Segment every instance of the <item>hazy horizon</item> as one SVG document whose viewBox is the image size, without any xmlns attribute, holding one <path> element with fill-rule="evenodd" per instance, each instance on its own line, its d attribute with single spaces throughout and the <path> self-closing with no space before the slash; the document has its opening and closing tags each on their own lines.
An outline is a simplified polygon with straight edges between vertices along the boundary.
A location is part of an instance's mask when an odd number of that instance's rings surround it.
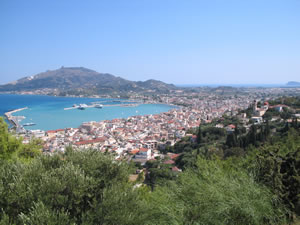
<svg viewBox="0 0 300 225">
<path fill-rule="evenodd" d="M 150 1 L 143 0 L 123 1 L 119 0 L 111 1 L 40 1 L 16 1 L 2 0 L 0 4 L 0 24 L 2 28 L 0 39 L 0 84 L 8 83 L 18 79 L 61 67 L 82 66 L 103 73 L 109 73 L 126 79 L 135 81 L 153 79 L 160 80 L 167 83 L 182 84 L 284 84 L 290 81 L 299 81 L 300 69 L 299 65 L 300 59 L 300 1 L 295 0 L 285 1 L 274 0 L 260 1 L 242 1 L 234 0 L 225 2 L 220 0 L 212 1 L 160 1 L 156 0 Z"/>
</svg>

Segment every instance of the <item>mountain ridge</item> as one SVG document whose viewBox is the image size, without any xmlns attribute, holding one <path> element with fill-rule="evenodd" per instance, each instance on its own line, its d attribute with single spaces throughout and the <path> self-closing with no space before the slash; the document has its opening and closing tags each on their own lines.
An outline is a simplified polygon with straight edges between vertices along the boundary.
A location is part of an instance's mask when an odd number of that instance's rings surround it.
<svg viewBox="0 0 300 225">
<path fill-rule="evenodd" d="M 138 93 L 149 93 L 153 92 L 158 93 L 167 93 L 178 88 L 175 85 L 152 79 L 144 81 L 132 81 L 106 73 L 100 73 L 84 67 L 62 67 L 55 70 L 50 70 L 31 76 L 24 77 L 15 81 L 0 86 L 0 92 L 11 92 L 30 91 L 47 90 L 48 94 L 55 91 L 59 95 L 99 94 L 119 94 L 131 92 Z"/>
<path fill-rule="evenodd" d="M 290 81 L 285 85 L 294 86 L 300 86 L 300 82 L 294 81 Z"/>
</svg>

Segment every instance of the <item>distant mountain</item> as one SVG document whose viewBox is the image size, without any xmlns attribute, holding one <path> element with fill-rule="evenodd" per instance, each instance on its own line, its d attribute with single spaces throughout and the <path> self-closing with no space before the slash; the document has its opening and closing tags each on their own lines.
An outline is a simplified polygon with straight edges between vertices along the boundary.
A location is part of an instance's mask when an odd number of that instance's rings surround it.
<svg viewBox="0 0 300 225">
<path fill-rule="evenodd" d="M 293 81 L 289 81 L 286 85 L 293 86 L 300 86 L 300 82 Z"/>
<path fill-rule="evenodd" d="M 60 95 L 73 94 L 73 95 L 82 94 L 113 94 L 111 93 L 119 94 L 131 92 L 138 93 L 149 93 L 153 92 L 164 93 L 168 93 L 172 90 L 178 89 L 174 85 L 155 80 L 140 81 L 136 82 L 127 80 L 107 73 L 101 73 L 82 67 L 61 67 L 60 69 L 47 71 L 36 75 L 23 78 L 5 85 L 0 85 L 0 92 L 11 92 L 34 91 L 44 91 L 49 93 L 54 92 Z"/>
</svg>

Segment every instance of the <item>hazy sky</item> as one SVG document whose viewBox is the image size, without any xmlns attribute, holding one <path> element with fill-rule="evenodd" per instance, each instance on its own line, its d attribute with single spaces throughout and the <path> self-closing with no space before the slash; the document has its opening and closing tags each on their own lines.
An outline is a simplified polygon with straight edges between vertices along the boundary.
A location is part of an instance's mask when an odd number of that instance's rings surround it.
<svg viewBox="0 0 300 225">
<path fill-rule="evenodd" d="M 158 79 L 167 82 L 178 84 L 229 84 L 262 83 L 266 84 L 283 83 L 292 80 L 300 80 L 300 0 L 222 0 L 218 1 L 210 0 L 97 0 L 93 1 L 85 0 L 51 0 L 47 1 L 15 0 L 0 0 L 0 83 L 5 83 L 22 77 L 36 74 L 48 70 L 56 69 L 62 66 L 82 66 L 101 72 L 106 72 L 132 80 Z"/>
</svg>

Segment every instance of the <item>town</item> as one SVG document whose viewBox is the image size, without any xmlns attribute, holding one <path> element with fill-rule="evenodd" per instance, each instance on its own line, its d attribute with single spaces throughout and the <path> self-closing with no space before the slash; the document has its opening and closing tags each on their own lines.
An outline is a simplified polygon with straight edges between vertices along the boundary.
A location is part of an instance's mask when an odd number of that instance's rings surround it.
<svg viewBox="0 0 300 225">
<path fill-rule="evenodd" d="M 269 106 L 265 105 L 261 108 L 257 108 L 256 100 L 269 100 L 278 96 L 291 93 L 295 94 L 299 93 L 299 88 L 263 88 L 247 89 L 243 90 L 237 89 L 220 88 L 213 91 L 211 90 L 200 89 L 200 91 L 190 92 L 178 91 L 170 95 L 150 96 L 133 96 L 137 100 L 143 100 L 145 104 L 150 103 L 161 103 L 177 105 L 178 107 L 164 113 L 153 115 L 134 116 L 124 119 L 117 119 L 101 121 L 91 121 L 83 123 L 79 128 L 69 128 L 45 131 L 37 130 L 29 131 L 22 135 L 24 143 L 28 143 L 33 137 L 43 139 L 43 151 L 50 154 L 56 151 L 65 151 L 66 147 L 70 146 L 76 149 L 85 149 L 92 148 L 104 152 L 110 152 L 114 154 L 116 159 L 127 158 L 144 164 L 148 160 L 153 159 L 157 156 L 162 156 L 160 150 L 173 145 L 184 136 L 189 136 L 193 138 L 192 132 L 190 130 L 196 128 L 201 124 L 210 123 L 213 119 L 222 117 L 223 115 L 232 116 L 238 115 L 240 119 L 244 122 L 246 128 L 249 129 L 248 120 L 245 113 L 241 114 L 240 111 L 253 105 L 253 113 L 252 122 L 257 123 L 262 122 L 262 117 Z M 228 131 L 232 130 L 232 126 L 224 127 L 223 123 L 216 126 L 224 128 Z M 275 109 L 282 110 L 282 106 L 279 106 Z"/>
</svg>

